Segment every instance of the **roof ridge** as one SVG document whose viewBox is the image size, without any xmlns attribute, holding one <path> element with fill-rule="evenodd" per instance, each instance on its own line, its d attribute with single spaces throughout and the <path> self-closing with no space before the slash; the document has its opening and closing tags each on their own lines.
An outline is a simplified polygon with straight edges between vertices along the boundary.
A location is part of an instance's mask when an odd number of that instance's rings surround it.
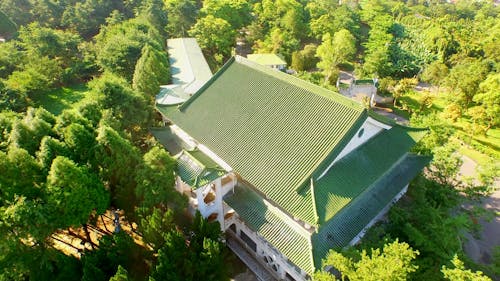
<svg viewBox="0 0 500 281">
<path fill-rule="evenodd" d="M 186 109 L 195 99 L 199 97 L 204 90 L 210 86 L 213 82 L 217 80 L 218 77 L 222 75 L 229 67 L 231 65 L 234 63 L 235 59 L 236 58 L 232 57 L 207 81 L 202 87 L 199 88 L 197 92 L 193 95 L 186 101 L 178 107 L 179 111 L 182 111 Z"/>
<path fill-rule="evenodd" d="M 340 103 L 345 106 L 358 110 L 362 111 L 366 111 L 366 109 L 356 102 L 334 91 L 325 88 L 294 76 L 289 74 L 283 73 L 274 69 L 261 65 L 246 58 L 236 55 L 234 58 L 236 62 L 241 64 L 246 65 L 256 70 L 271 76 L 280 80 L 288 82 L 298 87 L 308 90 L 312 93 L 318 96 Z M 327 95 L 327 93 L 335 96 L 335 98 Z M 308 87 L 315 88 L 314 90 L 308 89 Z"/>
</svg>

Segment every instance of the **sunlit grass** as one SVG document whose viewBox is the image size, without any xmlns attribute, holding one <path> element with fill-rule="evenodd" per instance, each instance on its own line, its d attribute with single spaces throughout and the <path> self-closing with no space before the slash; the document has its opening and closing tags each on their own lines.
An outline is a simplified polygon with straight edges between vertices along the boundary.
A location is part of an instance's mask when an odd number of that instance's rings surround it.
<svg viewBox="0 0 500 281">
<path fill-rule="evenodd" d="M 69 87 L 64 87 L 48 92 L 40 94 L 34 99 L 35 106 L 41 106 L 53 114 L 58 115 L 64 110 L 73 108 L 77 106 L 85 100 L 88 89 L 86 84 L 80 84 Z"/>
</svg>

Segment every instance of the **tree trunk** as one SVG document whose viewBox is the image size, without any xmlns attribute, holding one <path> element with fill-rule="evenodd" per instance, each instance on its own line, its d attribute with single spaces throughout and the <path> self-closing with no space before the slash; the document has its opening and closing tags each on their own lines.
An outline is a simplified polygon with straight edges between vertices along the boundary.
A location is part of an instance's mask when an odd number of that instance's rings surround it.
<svg viewBox="0 0 500 281">
<path fill-rule="evenodd" d="M 91 238 L 90 234 L 88 230 L 87 224 L 82 224 L 84 231 L 85 232 L 87 241 L 89 242 L 93 250 L 95 249 L 94 244 L 91 239 Z"/>
</svg>

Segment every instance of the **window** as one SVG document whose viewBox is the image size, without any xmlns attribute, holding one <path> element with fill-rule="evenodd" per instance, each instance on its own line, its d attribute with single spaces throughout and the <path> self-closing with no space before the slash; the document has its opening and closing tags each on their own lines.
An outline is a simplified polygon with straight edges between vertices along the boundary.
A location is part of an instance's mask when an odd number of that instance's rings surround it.
<svg viewBox="0 0 500 281">
<path fill-rule="evenodd" d="M 358 132 L 358 137 L 361 138 L 363 136 L 364 132 L 364 128 L 360 128 L 362 129 Z"/>
<path fill-rule="evenodd" d="M 248 247 L 252 249 L 255 253 L 257 249 L 256 245 L 257 246 L 255 242 L 247 235 L 246 234 L 245 232 L 241 231 L 240 234 L 241 239 L 246 243 Z"/>
<path fill-rule="evenodd" d="M 229 229 L 235 233 L 237 233 L 237 229 L 235 224 L 234 223 L 230 225 Z"/>
</svg>

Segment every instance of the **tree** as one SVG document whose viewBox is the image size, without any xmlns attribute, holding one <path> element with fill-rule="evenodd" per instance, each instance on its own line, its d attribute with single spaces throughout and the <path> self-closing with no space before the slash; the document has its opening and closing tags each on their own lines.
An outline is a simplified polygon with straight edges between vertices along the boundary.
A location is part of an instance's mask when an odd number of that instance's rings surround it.
<svg viewBox="0 0 500 281">
<path fill-rule="evenodd" d="M 290 37 L 294 38 L 295 40 L 299 40 L 305 37 L 307 33 L 306 17 L 303 5 L 299 2 L 295 0 L 286 0 L 280 1 L 264 0 L 260 3 L 255 3 L 253 11 L 257 17 L 257 21 L 264 27 L 264 34 L 270 34 L 270 31 L 278 29 L 288 33 Z"/>
<path fill-rule="evenodd" d="M 158 208 L 153 208 L 151 213 L 140 220 L 139 226 L 145 242 L 149 244 L 154 250 L 155 252 L 164 246 L 165 242 L 165 234 L 171 231 L 175 228 L 173 221 L 173 213 L 171 210 L 163 211 Z"/>
<path fill-rule="evenodd" d="M 112 235 L 104 235 L 99 241 L 99 248 L 91 251 L 85 251 L 82 256 L 83 272 L 82 280 L 88 281 L 97 280 L 109 280 L 119 272 L 119 266 L 129 270 L 133 267 L 145 267 L 142 247 L 135 244 L 133 238 L 129 236 L 126 232 L 121 231 Z M 124 269 L 120 271 L 124 274 Z M 124 277 L 122 273 L 120 277 Z"/>
<path fill-rule="evenodd" d="M 139 15 L 146 19 L 146 21 L 150 23 L 162 36 L 166 37 L 166 32 L 165 30 L 168 23 L 167 16 L 167 12 L 165 8 L 164 2 L 161 0 L 146 0 L 142 5 Z"/>
<path fill-rule="evenodd" d="M 83 167 L 79 167 L 72 161 L 62 156 L 58 156 L 53 160 L 52 165 L 47 178 L 47 183 L 48 203 L 52 210 L 52 220 L 61 228 L 86 224 L 93 211 L 99 214 L 103 214 L 109 204 L 109 195 L 98 178 Z"/>
<path fill-rule="evenodd" d="M 500 125 L 500 121 L 498 117 L 500 114 L 500 91 L 497 89 L 500 89 L 500 73 L 493 73 L 488 75 L 484 81 L 480 83 L 479 88 L 479 93 L 473 97 L 473 101 L 477 103 L 483 110 L 484 114 L 480 116 L 478 121 L 485 123 L 486 127 L 486 131 L 493 127 Z"/>
<path fill-rule="evenodd" d="M 31 155 L 35 155 L 35 152 L 38 148 L 43 137 L 52 133 L 52 126 L 48 123 L 42 119 L 36 116 L 31 116 L 27 114 L 22 121 L 20 120 L 16 121 L 13 125 L 10 134 L 10 141 L 11 145 L 22 148 L 26 149 Z"/>
<path fill-rule="evenodd" d="M 158 252 L 158 260 L 156 265 L 150 276 L 150 280 L 154 281 L 169 280 L 175 281 L 192 280 L 185 277 L 185 275 L 190 274 L 197 269 L 195 260 L 191 261 L 187 259 L 187 249 L 186 242 L 183 235 L 176 229 L 165 234 L 165 244 Z M 187 268 L 185 264 L 193 265 L 191 268 Z"/>
<path fill-rule="evenodd" d="M 188 281 L 201 280 L 207 280 L 212 281 L 225 280 L 227 277 L 226 267 L 224 261 L 224 246 L 221 241 L 222 237 L 220 226 L 217 222 L 211 223 L 202 218 L 198 211 L 191 226 L 188 236 L 189 241 L 187 242 L 183 234 L 176 230 L 172 230 L 165 235 L 165 244 L 158 252 L 158 262 L 150 277 L 154 281 L 167 280 L 184 280 Z"/>
<path fill-rule="evenodd" d="M 365 53 L 366 53 L 363 66 L 364 70 L 367 74 L 376 75 L 380 77 L 388 76 L 393 73 L 394 70 L 391 63 L 390 53 L 390 49 L 394 36 L 390 33 L 390 29 L 393 25 L 393 21 L 391 17 L 387 15 L 382 15 L 375 18 L 370 26 L 369 36 L 368 40 L 364 45 L 366 49 Z"/>
<path fill-rule="evenodd" d="M 326 77 L 328 74 L 332 69 L 338 68 L 340 64 L 350 61 L 356 53 L 356 42 L 354 37 L 347 29 L 342 29 L 334 34 L 333 39 L 328 33 L 323 36 L 322 43 L 317 50 L 317 55 L 320 59 L 318 67 L 322 69 Z"/>
<path fill-rule="evenodd" d="M 70 153 L 69 157 L 74 161 L 83 165 L 88 164 L 92 164 L 95 160 L 95 151 L 97 143 L 96 140 L 95 130 L 89 130 L 84 126 L 77 123 L 73 123 L 66 127 L 64 131 L 64 141 L 67 147 L 71 153 Z"/>
<path fill-rule="evenodd" d="M 472 101 L 479 88 L 480 83 L 485 79 L 489 69 L 485 63 L 477 60 L 464 62 L 452 68 L 445 80 L 445 85 L 451 89 L 454 93 L 454 101 L 462 106 L 462 108 L 466 109 Z"/>
<path fill-rule="evenodd" d="M 151 46 L 147 45 L 142 48 L 142 54 L 135 66 L 134 76 L 132 80 L 132 85 L 133 89 L 143 94 L 148 101 L 153 101 L 155 96 L 157 95 L 160 90 L 160 83 L 158 80 L 158 76 L 157 72 L 159 71 L 155 66 L 156 59 L 153 55 L 154 51 Z"/>
<path fill-rule="evenodd" d="M 274 53 L 282 55 L 287 62 L 290 62 L 291 60 L 292 53 L 296 51 L 300 48 L 300 41 L 296 38 L 289 32 L 277 27 L 272 29 L 270 33 L 265 37 L 264 41 L 257 41 L 254 47 L 257 53 Z"/>
<path fill-rule="evenodd" d="M 112 11 L 118 8 L 117 3 L 119 1 L 91 0 L 81 2 L 75 1 L 66 7 L 62 15 L 61 22 L 63 26 L 77 32 L 86 38 L 90 38 L 98 33 L 100 26 L 104 24 L 106 19 Z"/>
<path fill-rule="evenodd" d="M 398 82 L 394 88 L 393 92 L 394 102 L 393 100 L 394 106 L 396 106 L 398 99 L 399 99 L 406 94 L 411 91 L 417 86 L 418 82 L 419 81 L 415 78 L 404 78 L 399 81 Z"/>
<path fill-rule="evenodd" d="M 364 249 L 361 253 L 357 253 L 358 257 L 354 260 L 345 256 L 340 253 L 330 250 L 325 260 L 323 260 L 323 267 L 332 266 L 342 274 L 342 279 L 347 278 L 352 281 L 361 280 L 406 280 L 410 273 L 414 272 L 417 267 L 412 262 L 420 252 L 412 249 L 407 243 L 397 241 L 384 245 L 383 249 L 371 249 L 370 256 Z M 324 280 L 335 280 L 334 277 L 324 272 L 315 274 L 315 279 Z"/>
<path fill-rule="evenodd" d="M 210 0 L 206 1 L 203 1 L 203 6 L 200 12 L 203 16 L 211 15 L 217 18 L 223 19 L 230 23 L 233 29 L 237 30 L 245 26 L 250 23 L 251 19 L 251 3 L 246 0 Z"/>
<path fill-rule="evenodd" d="M 23 56 L 23 52 L 19 50 L 14 41 L 8 41 L 0 44 L 0 78 L 7 78 L 22 62 L 24 58 Z"/>
<path fill-rule="evenodd" d="M 137 169 L 135 179 L 137 183 L 135 193 L 142 207 L 151 208 L 155 206 L 160 207 L 166 207 L 169 203 L 173 203 L 172 206 L 179 210 L 184 208 L 186 203 L 183 196 L 174 189 L 175 180 L 174 175 L 174 170 L 176 166 L 176 163 L 163 148 L 158 147 L 154 147 L 144 155 L 142 163 Z"/>
<path fill-rule="evenodd" d="M 483 274 L 481 271 L 474 272 L 469 269 L 465 269 L 464 263 L 459 259 L 456 254 L 451 262 L 455 268 L 449 268 L 446 266 L 442 267 L 441 271 L 446 279 L 456 281 L 491 281 L 491 279 Z"/>
<path fill-rule="evenodd" d="M 425 68 L 421 76 L 424 81 L 431 83 L 435 85 L 440 85 L 440 84 L 447 75 L 448 73 L 448 68 L 446 65 L 439 61 L 434 61 Z"/>
<path fill-rule="evenodd" d="M 230 56 L 232 48 L 235 42 L 235 38 L 236 34 L 230 23 L 223 19 L 214 17 L 212 14 L 199 19 L 193 27 L 189 31 L 189 35 L 195 37 L 198 43 L 208 56 L 214 58 L 216 63 L 220 65 L 224 62 L 224 60 Z"/>
<path fill-rule="evenodd" d="M 131 279 L 129 279 L 127 270 L 122 267 L 121 265 L 118 265 L 118 267 L 117 271 L 115 275 L 108 280 L 111 281 L 128 281 Z"/>
<path fill-rule="evenodd" d="M 314 44 L 309 44 L 305 46 L 304 46 L 303 50 L 292 53 L 292 59 L 291 68 L 297 71 L 311 70 L 315 68 L 318 61 L 317 57 L 316 56 L 317 46 Z"/>
<path fill-rule="evenodd" d="M 69 157 L 69 151 L 66 145 L 62 142 L 50 136 L 44 136 L 41 141 L 39 149 L 36 154 L 38 161 L 45 171 L 48 172 L 53 160 L 58 156 L 64 156 Z"/>
<path fill-rule="evenodd" d="M 122 77 L 131 83 L 137 60 L 141 57 L 142 48 L 147 44 L 159 50 L 163 50 L 164 43 L 158 31 L 147 21 L 142 18 L 137 18 L 122 22 L 118 24 L 102 28 L 99 34 L 95 36 L 96 43 L 94 49 L 96 53 L 96 64 L 104 70 L 115 74 Z"/>
<path fill-rule="evenodd" d="M 8 153 L 0 152 L 0 167 L 2 171 L 0 175 L 0 181 L 1 193 L 0 202 L 7 201 L 13 201 L 19 196 L 29 199 L 34 199 L 39 197 L 41 192 L 39 187 L 42 185 L 44 176 L 42 169 L 39 164 L 26 150 L 15 147 L 9 147 Z"/>
<path fill-rule="evenodd" d="M 307 2 L 306 9 L 309 13 L 311 18 L 310 23 L 311 34 L 319 40 L 325 33 L 334 34 L 342 29 L 347 29 L 352 34 L 358 38 L 362 37 L 359 31 L 360 22 L 359 15 L 349 4 L 339 5 L 336 1 L 314 0 Z"/>
<path fill-rule="evenodd" d="M 177 37 L 183 37 L 187 36 L 189 31 L 196 21 L 196 19 L 198 12 L 197 2 L 193 0 L 165 0 L 165 7 L 167 11 L 168 23 L 166 28 L 169 35 L 174 38 Z"/>
<path fill-rule="evenodd" d="M 151 110 L 145 98 L 141 95 L 132 90 L 126 80 L 110 73 L 106 73 L 100 77 L 95 79 L 89 83 L 90 89 L 96 98 L 97 102 L 102 109 L 109 109 L 114 117 L 118 120 L 120 120 L 120 129 L 128 131 L 138 137 L 137 133 L 145 130 L 149 121 Z"/>
<path fill-rule="evenodd" d="M 109 127 L 105 126 L 101 126 L 98 130 L 97 140 L 98 144 L 96 158 L 101 180 L 105 182 L 111 193 L 113 205 L 124 210 L 129 218 L 133 218 L 134 212 L 133 207 L 136 206 L 135 190 L 136 184 L 134 177 L 137 165 L 141 162 L 139 151 L 129 141 L 121 137 L 116 131 Z"/>
</svg>

